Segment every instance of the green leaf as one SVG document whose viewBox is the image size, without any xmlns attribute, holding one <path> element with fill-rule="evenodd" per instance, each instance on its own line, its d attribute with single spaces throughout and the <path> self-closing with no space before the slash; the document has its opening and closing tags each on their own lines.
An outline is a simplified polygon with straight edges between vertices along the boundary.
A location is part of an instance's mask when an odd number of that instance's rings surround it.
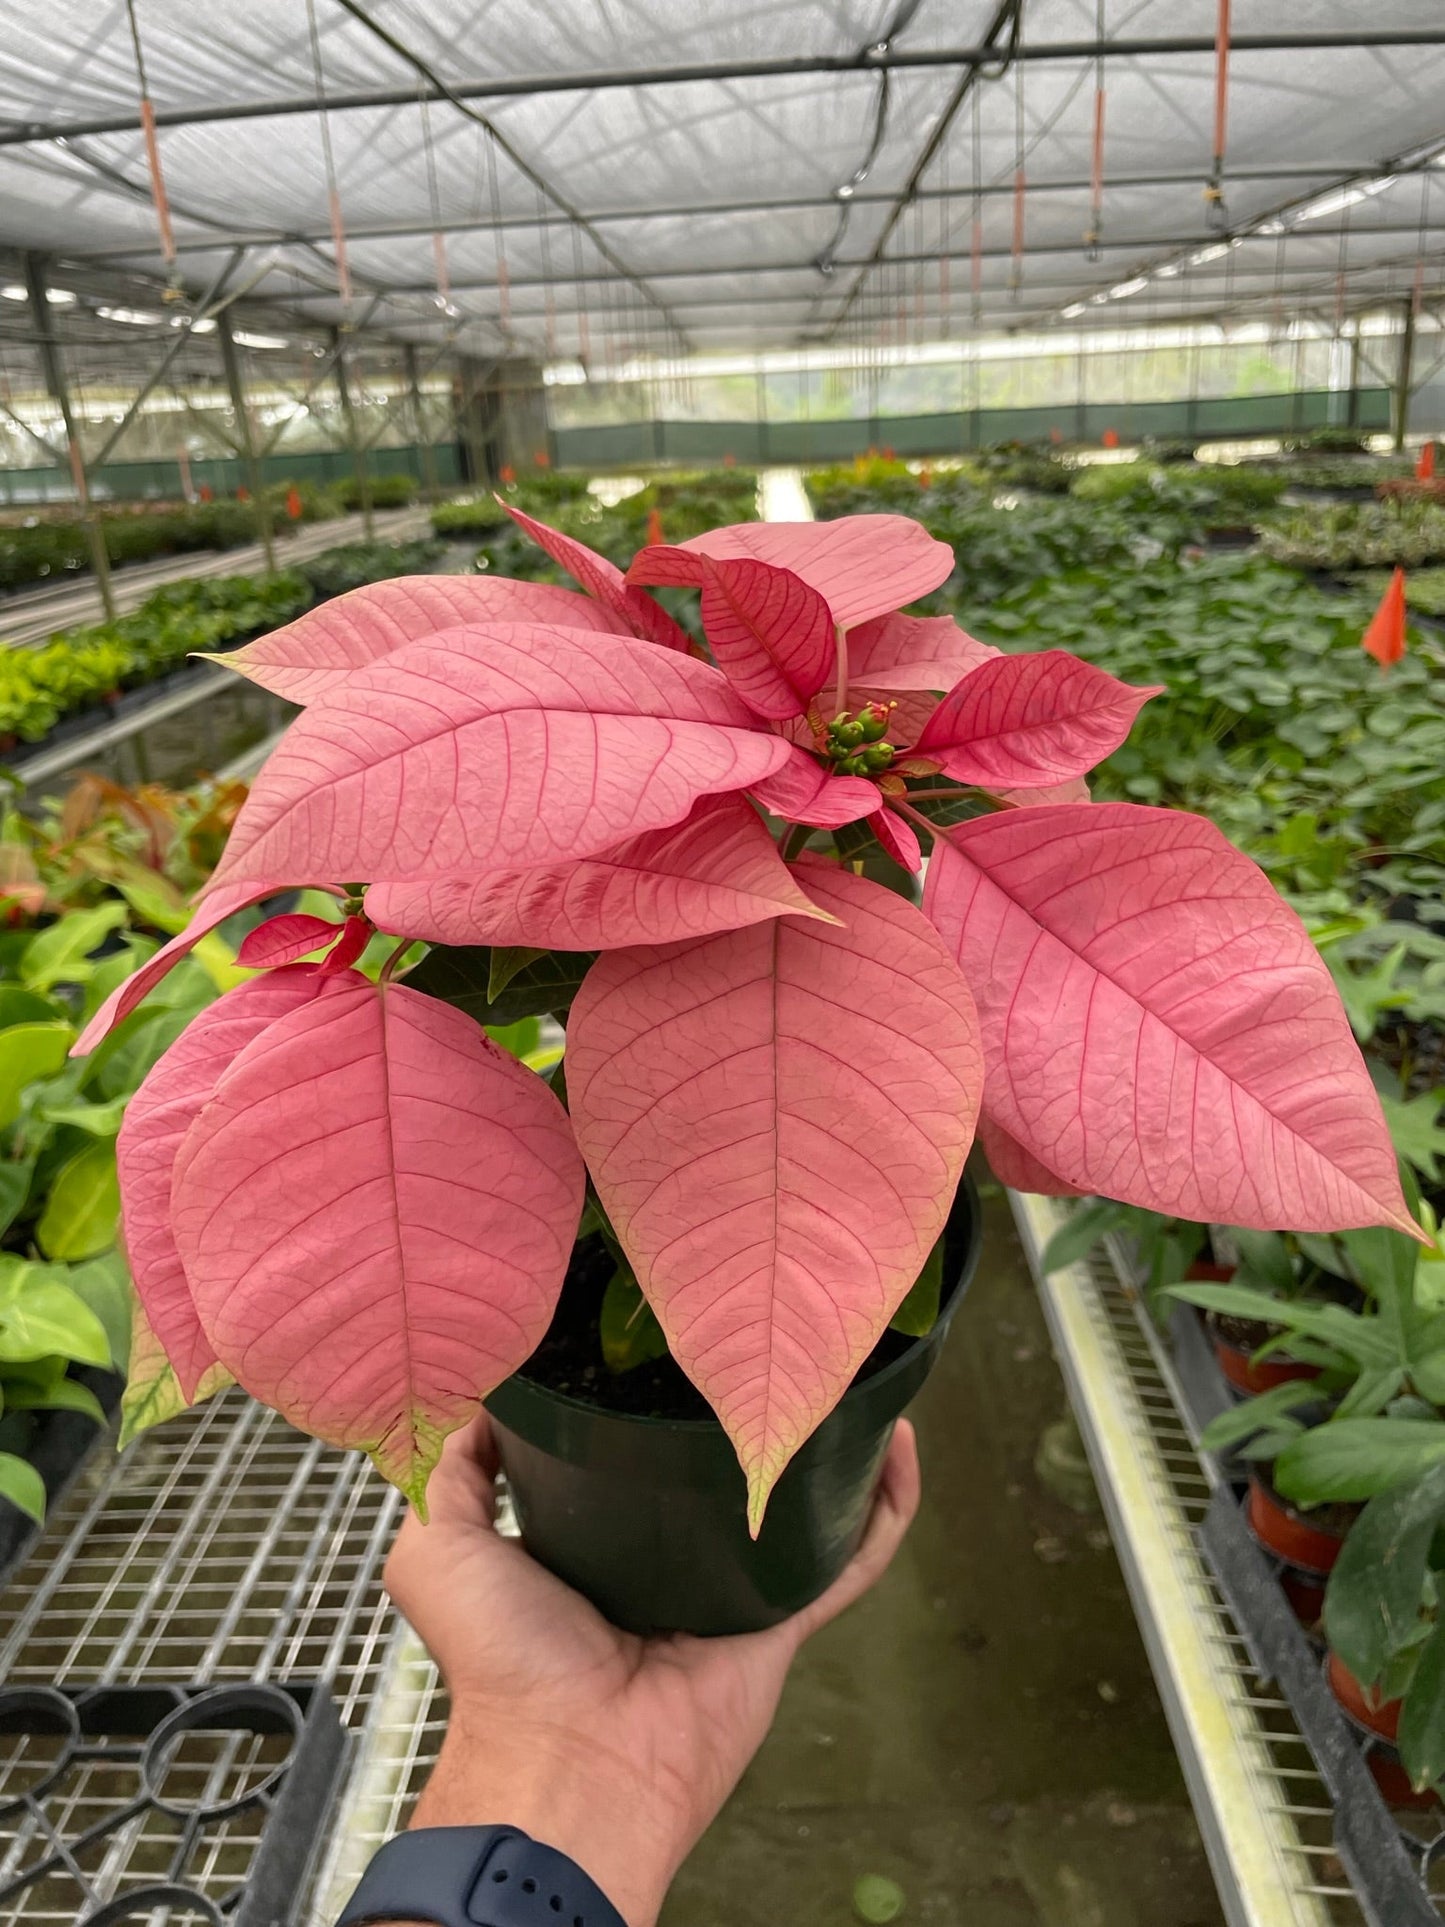
<svg viewBox="0 0 1445 1927">
<path fill-rule="evenodd" d="M 1200 1444 L 1210 1452 L 1223 1452 L 1260 1431 L 1271 1428 L 1298 1408 L 1307 1407 L 1318 1399 L 1318 1388 L 1312 1381 L 1294 1380 L 1284 1382 L 1221 1412 L 1206 1426 L 1200 1437 Z"/>
<path fill-rule="evenodd" d="M 1295 1273 L 1288 1249 L 1282 1234 L 1230 1226 L 1229 1233 L 1239 1253 L 1238 1282 L 1251 1284 L 1283 1296 L 1289 1296 L 1295 1288 Z"/>
<path fill-rule="evenodd" d="M 103 1102 L 95 1103 L 43 1103 L 37 1107 L 37 1117 L 48 1123 L 74 1126 L 94 1136 L 114 1138 L 121 1128 L 128 1099 L 122 1096 Z"/>
<path fill-rule="evenodd" d="M 457 1006 L 483 1025 L 507 1026 L 529 1016 L 561 1015 L 569 1006 L 594 959 L 592 953 L 549 951 L 518 970 L 495 1000 L 490 998 L 491 950 L 472 947 L 436 948 L 405 978 L 408 985 Z"/>
<path fill-rule="evenodd" d="M 25 1460 L 7 1452 L 0 1452 L 0 1495 L 39 1524 L 44 1522 L 47 1495 L 43 1481 L 37 1470 Z"/>
<path fill-rule="evenodd" d="M 1404 1370 L 1397 1365 L 1364 1370 L 1341 1399 L 1333 1417 L 1340 1419 L 1372 1416 L 1384 1410 L 1401 1391 L 1405 1380 Z"/>
<path fill-rule="evenodd" d="M 124 1372 L 130 1352 L 135 1294 L 125 1256 L 117 1249 L 70 1268 L 68 1278 L 70 1287 L 95 1315 L 105 1331 L 113 1369 Z"/>
<path fill-rule="evenodd" d="M 30 1191 L 34 1168 L 33 1160 L 17 1161 L 0 1161 L 0 1237 L 8 1230 L 24 1207 Z"/>
<path fill-rule="evenodd" d="M 127 933 L 120 948 L 95 963 L 85 987 L 83 1003 L 83 1016 L 88 1020 L 115 989 L 156 952 L 159 946 L 155 939 Z"/>
<path fill-rule="evenodd" d="M 925 1338 L 933 1329 L 938 1317 L 943 1283 L 944 1241 L 941 1237 L 933 1247 L 919 1276 L 891 1319 L 889 1328 L 914 1338 Z"/>
<path fill-rule="evenodd" d="M 1283 1497 L 1308 1505 L 1338 1500 L 1368 1499 L 1445 1461 L 1445 1421 L 1374 1417 L 1332 1421 L 1312 1429 L 1286 1449 L 1276 1464 L 1276 1483 Z"/>
<path fill-rule="evenodd" d="M 524 946 L 494 946 L 490 951 L 488 994 L 489 1001 L 495 1001 L 519 971 L 546 954 L 543 950 Z"/>
<path fill-rule="evenodd" d="M 0 1029 L 6 1029 L 21 1023 L 45 1023 L 64 1018 L 66 1014 L 60 1003 L 14 983 L 0 983 Z"/>
<path fill-rule="evenodd" d="M 55 923 L 35 936 L 21 958 L 20 970 L 24 982 L 34 990 L 45 991 L 58 982 L 85 983 L 91 973 L 90 954 L 102 944 L 111 931 L 128 919 L 125 903 L 111 900 L 87 910 L 67 912 Z"/>
<path fill-rule="evenodd" d="M 1420 1653 L 1402 1705 L 1398 1741 L 1402 1760 L 1417 1790 L 1422 1790 L 1445 1775 L 1445 1617 L 1437 1620 Z"/>
<path fill-rule="evenodd" d="M 100 1425 L 106 1424 L 106 1413 L 95 1393 L 88 1387 L 71 1378 L 62 1378 L 48 1388 L 5 1382 L 5 1403 L 9 1410 L 35 1410 L 50 1409 L 75 1411 L 92 1418 Z"/>
<path fill-rule="evenodd" d="M 1131 1207 L 1101 1199 L 1086 1202 L 1076 1206 L 1065 1223 L 1050 1238 L 1042 1256 L 1042 1269 L 1048 1273 L 1080 1261 L 1106 1234 L 1128 1227 L 1139 1214 Z"/>
<path fill-rule="evenodd" d="M 90 1056 L 85 1082 L 88 1089 L 98 1090 L 104 1098 L 132 1096 L 155 1062 L 187 1027 L 199 1006 L 169 1008 L 164 1006 L 136 1011 Z"/>
<path fill-rule="evenodd" d="M 19 1115 L 23 1094 L 31 1084 L 58 1073 L 65 1064 L 67 1055 L 76 1033 L 67 1022 L 52 1021 L 20 1023 L 0 1032 L 0 1128 L 11 1125 Z"/>
<path fill-rule="evenodd" d="M 604 1362 L 610 1371 L 619 1375 L 667 1354 L 667 1343 L 660 1324 L 647 1302 L 630 1268 L 623 1262 L 615 1271 L 604 1294 L 600 1316 L 600 1336 Z"/>
<path fill-rule="evenodd" d="M 98 1139 L 69 1160 L 58 1173 L 36 1230 L 37 1243 L 48 1258 L 80 1261 L 100 1253 L 115 1241 L 120 1207 L 114 1142 Z"/>
<path fill-rule="evenodd" d="M 99 1319 L 69 1286 L 64 1269 L 35 1263 L 5 1254 L 0 1271 L 0 1361 L 25 1362 L 57 1356 L 81 1363 L 107 1367 L 111 1356 L 109 1342 Z"/>
<path fill-rule="evenodd" d="M 511 1025 L 501 1026 L 487 1025 L 487 1034 L 503 1049 L 520 1060 L 537 1049 L 540 1041 L 541 1020 L 535 1017 L 521 1019 Z"/>
<path fill-rule="evenodd" d="M 1326 1591 L 1324 1622 L 1330 1645 L 1362 1683 L 1372 1686 L 1379 1678 L 1391 1656 L 1417 1627 L 1432 1536 L 1445 1514 L 1445 1463 L 1440 1463 L 1417 1480 L 1391 1489 L 1372 1499 L 1348 1534 Z"/>
<path fill-rule="evenodd" d="M 1428 1181 L 1437 1183 L 1441 1175 L 1441 1160 L 1445 1158 L 1445 1090 L 1426 1091 L 1407 1101 L 1382 1093 L 1381 1100 L 1391 1137 L 1398 1155 L 1406 1160 Z"/>
</svg>

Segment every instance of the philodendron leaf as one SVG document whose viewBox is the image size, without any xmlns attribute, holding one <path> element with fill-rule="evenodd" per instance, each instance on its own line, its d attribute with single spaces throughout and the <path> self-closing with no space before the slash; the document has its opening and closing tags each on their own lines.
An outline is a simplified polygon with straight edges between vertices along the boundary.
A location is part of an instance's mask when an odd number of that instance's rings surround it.
<svg viewBox="0 0 1445 1927">
<path fill-rule="evenodd" d="M 1400 1754 L 1414 1786 L 1421 1791 L 1445 1776 L 1445 1620 L 1437 1620 L 1419 1654 L 1402 1707 L 1398 1733 Z"/>
<path fill-rule="evenodd" d="M 449 1003 L 485 1026 L 506 1026 L 532 1016 L 565 1015 L 594 960 L 592 953 L 546 952 L 511 975 L 505 988 L 494 999 L 489 995 L 491 951 L 485 948 L 437 947 L 406 978 L 408 986 Z"/>
<path fill-rule="evenodd" d="M 68 1023 L 53 1021 L 18 1023 L 0 1032 L 0 1128 L 11 1125 L 19 1115 L 24 1092 L 30 1085 L 57 1074 L 62 1068 L 76 1034 Z"/>
<path fill-rule="evenodd" d="M 28 1198 L 34 1173 L 34 1161 L 29 1159 L 22 1161 L 0 1161 L 0 1236 L 8 1230 L 20 1213 Z"/>
<path fill-rule="evenodd" d="M 102 1367 L 111 1363 L 110 1345 L 104 1327 L 89 1306 L 69 1287 L 64 1266 L 36 1264 L 5 1253 L 0 1259 L 0 1360 L 23 1361 L 55 1356 Z"/>
<path fill-rule="evenodd" d="M 630 635 L 630 627 L 595 601 L 562 587 L 490 577 L 440 576 L 399 577 L 364 585 L 306 611 L 300 617 L 243 648 L 212 658 L 227 668 L 302 706 L 325 696 L 355 671 L 409 643 L 459 626 L 492 621 L 535 621 Z"/>
<path fill-rule="evenodd" d="M 115 1146 L 109 1139 L 97 1139 L 68 1160 L 57 1174 L 36 1230 L 36 1240 L 44 1254 L 51 1259 L 74 1261 L 90 1258 L 115 1242 L 120 1204 L 117 1181 Z"/>
<path fill-rule="evenodd" d="M 621 841 L 683 820 L 699 796 L 747 788 L 786 761 L 790 745 L 764 729 L 712 665 L 627 638 L 574 629 L 496 623 L 410 644 L 355 674 L 294 722 L 256 779 L 213 879 L 213 887 L 291 875 L 423 879 L 539 866 L 597 855 Z"/>
<path fill-rule="evenodd" d="M 1136 1215 L 1132 1209 L 1101 1198 L 1079 1205 L 1051 1237 L 1042 1255 L 1041 1266 L 1046 1274 L 1073 1265 L 1087 1256 L 1107 1234 L 1127 1228 Z"/>
<path fill-rule="evenodd" d="M 0 1498 L 7 1500 L 38 1523 L 43 1523 L 46 1506 L 46 1489 L 41 1474 L 27 1461 L 9 1452 L 0 1452 Z"/>
<path fill-rule="evenodd" d="M 1287 1448 L 1276 1464 L 1276 1483 L 1282 1495 L 1305 1506 L 1339 1500 L 1369 1499 L 1403 1481 L 1420 1475 L 1445 1462 L 1445 1421 L 1382 1417 L 1335 1420 L 1311 1429 Z"/>
<path fill-rule="evenodd" d="M 749 557 L 715 557 L 689 546 L 653 545 L 642 550 L 633 563 L 628 579 L 657 585 L 700 588 L 703 629 L 716 660 L 748 705 L 763 717 L 780 720 L 803 714 L 836 665 L 835 623 L 825 599 L 790 569 Z"/>
<path fill-rule="evenodd" d="M 961 825 L 935 840 L 924 903 L 975 991 L 987 1064 L 989 1114 L 1046 1166 L 1083 1189 L 1195 1221 L 1324 1230 L 1383 1223 L 1414 1233 L 1375 1090 L 1345 1022 L 1330 976 L 1301 924 L 1257 869 L 1210 823 L 1183 813 L 1115 803 L 1007 811 Z"/>
<path fill-rule="evenodd" d="M 979 665 L 943 698 L 916 741 L 915 754 L 927 757 L 954 779 L 995 790 L 1016 787 L 1046 787 L 1085 775 L 1124 741 L 1140 708 L 1160 687 L 1133 687 L 1065 651 L 1049 650 L 997 658 Z"/>
<path fill-rule="evenodd" d="M 176 1160 L 172 1189 L 172 1227 L 199 1317 L 217 1357 L 247 1390 L 313 1435 L 368 1451 L 383 1472 L 422 1509 L 426 1480 L 447 1434 L 472 1416 L 480 1399 L 522 1363 L 544 1334 L 566 1269 L 582 1204 L 585 1173 L 565 1113 L 543 1081 L 496 1047 L 466 1016 L 403 985 L 378 983 L 351 974 L 325 977 L 316 997 L 277 1020 L 242 1050 L 188 1132 Z"/>
<path fill-rule="evenodd" d="M 110 1354 L 109 1364 L 117 1371 L 124 1371 L 131 1346 L 133 1310 L 135 1295 L 127 1263 L 121 1252 L 114 1250 L 93 1259 L 69 1266 L 67 1282 L 70 1288 L 94 1313 L 105 1331 Z"/>
<path fill-rule="evenodd" d="M 489 993 L 504 988 L 546 949 L 579 951 L 676 940 L 740 926 L 783 914 L 820 915 L 789 871 L 757 813 L 740 797 L 728 795 L 701 799 L 683 823 L 629 840 L 600 855 L 577 862 L 522 871 L 498 871 L 483 877 L 374 884 L 367 893 L 367 912 L 380 929 L 444 944 L 525 944 L 536 947 L 513 968 L 514 951 L 506 950 L 508 974 L 498 986 L 494 951 Z"/>
<path fill-rule="evenodd" d="M 8 1410 L 66 1410 L 80 1413 L 91 1418 L 99 1425 L 106 1422 L 105 1410 L 93 1390 L 73 1379 L 61 1378 L 47 1388 L 7 1383 L 5 1389 L 5 1403 Z"/>
<path fill-rule="evenodd" d="M 1445 1465 L 1433 1465 L 1421 1478 L 1383 1493 L 1372 1499 L 1351 1529 L 1329 1581 L 1325 1600 L 1324 1623 L 1330 1644 L 1355 1676 L 1368 1686 L 1377 1681 L 1390 1657 L 1418 1623 L 1431 1538 L 1445 1514 Z"/>
<path fill-rule="evenodd" d="M 131 1101 L 115 1149 L 124 1207 L 124 1238 L 134 1280 L 149 1326 L 174 1368 L 183 1402 L 192 1400 L 217 1359 L 199 1320 L 171 1225 L 171 1188 L 176 1155 L 189 1129 L 240 1051 L 275 1021 L 314 997 L 322 981 L 314 968 L 303 966 L 273 972 L 245 983 L 204 1009 L 158 1060 Z"/>
<path fill-rule="evenodd" d="M 953 551 L 910 518 L 888 514 L 864 514 L 824 522 L 739 524 L 707 531 L 681 544 L 681 549 L 719 559 L 754 559 L 791 572 L 823 597 L 836 624 L 846 629 L 899 609 L 941 585 L 954 570 Z M 628 581 L 651 581 L 650 549 L 642 549 L 629 570 Z"/>
<path fill-rule="evenodd" d="M 174 1417 L 235 1382 L 229 1373 L 216 1362 L 203 1374 L 192 1399 L 187 1399 L 162 1345 L 146 1321 L 143 1307 L 138 1304 L 134 1310 L 127 1383 L 121 1402 L 121 1426 L 117 1447 L 122 1450 L 143 1432 Z"/>
<path fill-rule="evenodd" d="M 110 901 L 87 910 L 70 912 L 38 934 L 27 947 L 20 961 L 21 976 L 31 989 L 42 993 L 58 983 L 83 983 L 89 973 L 88 957 L 118 925 L 126 921 L 127 909 L 123 902 Z"/>
<path fill-rule="evenodd" d="M 795 1450 L 828 1413 L 912 1286 L 943 1226 L 974 1129 L 982 1077 L 972 1004 L 966 983 L 921 914 L 881 887 L 819 861 L 798 864 L 799 882 L 838 924 L 786 918 L 685 944 L 607 952 L 597 961 L 571 1011 L 567 1056 L 568 1106 L 598 1194 L 678 1362 L 719 1414 L 748 1477 L 750 1522 L 757 1532 L 771 1487 Z"/>
</svg>

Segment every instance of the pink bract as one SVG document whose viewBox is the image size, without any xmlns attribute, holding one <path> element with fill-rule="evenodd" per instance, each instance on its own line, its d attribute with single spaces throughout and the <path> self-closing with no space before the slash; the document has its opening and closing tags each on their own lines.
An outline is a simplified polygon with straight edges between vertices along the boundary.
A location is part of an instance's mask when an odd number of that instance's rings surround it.
<svg viewBox="0 0 1445 1927">
<path fill-rule="evenodd" d="M 108 1000 L 77 1046 L 89 1050 L 204 933 L 244 906 L 308 884 L 364 901 L 342 928 L 289 911 L 249 937 L 243 960 L 274 967 L 336 937 L 324 962 L 247 983 L 204 1012 L 141 1087 L 120 1140 L 126 1225 L 146 1313 L 188 1393 L 226 1373 L 318 1436 L 363 1447 L 418 1504 L 442 1437 L 533 1350 L 553 1313 L 579 1217 L 585 1169 L 681 1366 L 711 1403 L 739 1451 L 753 1530 L 788 1459 L 834 1406 L 915 1279 L 944 1223 L 977 1122 L 998 1175 L 1017 1187 L 1100 1194 L 1178 1216 L 1302 1231 L 1410 1224 L 1380 1107 L 1319 954 L 1261 872 L 1200 818 L 1088 799 L 1087 771 L 1119 743 L 1147 695 L 1060 651 L 1006 657 L 944 618 L 902 613 L 950 573 L 951 552 L 902 516 L 727 529 L 641 552 L 630 571 L 513 512 L 584 590 L 425 578 L 345 596 L 243 652 L 238 667 L 309 703 L 257 780 L 194 922 Z M 471 1010 L 501 988 L 512 1009 L 567 1016 L 566 1112 L 538 1075 L 496 1049 L 465 1011 L 398 981 L 416 939 L 456 947 L 431 978 Z M 932 845 L 922 911 L 850 868 L 871 833 L 906 870 Z M 698 585 L 704 641 L 695 641 L 637 584 Z M 351 967 L 376 928 L 395 939 L 378 983 Z"/>
<path fill-rule="evenodd" d="M 832 1407 L 906 1295 L 942 1229 L 972 1136 L 983 1077 L 972 997 L 940 938 L 919 912 L 879 886 L 813 860 L 798 868 L 809 895 L 838 919 L 837 927 L 783 919 L 683 946 L 613 952 L 597 961 L 569 1019 L 568 1092 L 574 1127 L 602 1201 L 677 1358 L 727 1427 L 748 1479 L 750 1518 L 756 1531 L 771 1487 L 790 1456 Z"/>
<path fill-rule="evenodd" d="M 401 985 L 377 985 L 350 973 L 321 979 L 318 995 L 259 1032 L 231 1064 L 189 1129 L 175 1160 L 171 1222 L 200 1323 L 217 1357 L 242 1386 L 324 1440 L 363 1448 L 418 1505 L 444 1439 L 532 1351 L 545 1330 L 567 1264 L 582 1204 L 584 1170 L 563 1109 L 542 1081 L 496 1047 L 469 1017 Z"/>
</svg>

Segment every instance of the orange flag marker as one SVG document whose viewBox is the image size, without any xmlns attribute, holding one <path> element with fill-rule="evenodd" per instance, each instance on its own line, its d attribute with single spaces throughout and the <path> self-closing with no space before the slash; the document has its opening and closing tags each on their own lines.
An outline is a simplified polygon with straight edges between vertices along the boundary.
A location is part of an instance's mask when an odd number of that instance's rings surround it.
<svg viewBox="0 0 1445 1927">
<path fill-rule="evenodd" d="M 1421 448 L 1415 470 L 1416 480 L 1432 480 L 1435 473 L 1435 460 L 1436 450 L 1434 441 L 1428 441 Z"/>
<path fill-rule="evenodd" d="M 1405 654 L 1406 607 L 1404 569 L 1398 566 L 1393 571 L 1390 582 L 1362 638 L 1362 648 L 1380 664 L 1383 673 Z"/>
<path fill-rule="evenodd" d="M 1116 429 L 1109 427 L 1104 430 L 1102 437 L 1102 446 L 1108 449 L 1117 449 L 1120 445 L 1120 439 Z"/>
<path fill-rule="evenodd" d="M 647 541 L 649 545 L 660 545 L 666 542 L 661 515 L 658 509 L 654 506 L 649 510 L 647 526 Z"/>
<path fill-rule="evenodd" d="M 299 521 L 303 514 L 303 503 L 298 489 L 293 485 L 288 488 L 286 499 L 286 511 L 289 519 Z"/>
</svg>

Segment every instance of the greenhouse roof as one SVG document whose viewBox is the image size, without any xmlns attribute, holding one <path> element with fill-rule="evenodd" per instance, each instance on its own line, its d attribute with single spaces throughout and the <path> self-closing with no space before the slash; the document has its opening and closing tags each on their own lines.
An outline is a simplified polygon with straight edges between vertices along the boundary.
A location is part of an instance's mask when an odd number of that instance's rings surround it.
<svg viewBox="0 0 1445 1927">
<path fill-rule="evenodd" d="M 1222 168 L 1215 170 L 1220 0 L 610 0 L 133 0 L 134 40 L 125 0 L 8 0 L 0 59 L 0 250 L 44 250 L 63 299 L 56 320 L 76 340 L 132 339 L 222 290 L 252 326 L 316 330 L 348 322 L 394 339 L 554 360 L 577 356 L 604 335 L 659 349 L 754 348 L 1017 328 L 1369 307 L 1445 287 L 1445 17 L 1438 1 L 1233 0 Z M 176 259 L 163 253 L 140 121 L 138 51 L 153 104 Z M 24 309 L 0 306 L 0 333 L 23 334 Z M 352 288 L 340 286 L 333 186 Z M 1098 89 L 1103 91 L 1099 194 L 1093 182 Z M 176 308 L 155 307 L 168 281 Z"/>
</svg>

